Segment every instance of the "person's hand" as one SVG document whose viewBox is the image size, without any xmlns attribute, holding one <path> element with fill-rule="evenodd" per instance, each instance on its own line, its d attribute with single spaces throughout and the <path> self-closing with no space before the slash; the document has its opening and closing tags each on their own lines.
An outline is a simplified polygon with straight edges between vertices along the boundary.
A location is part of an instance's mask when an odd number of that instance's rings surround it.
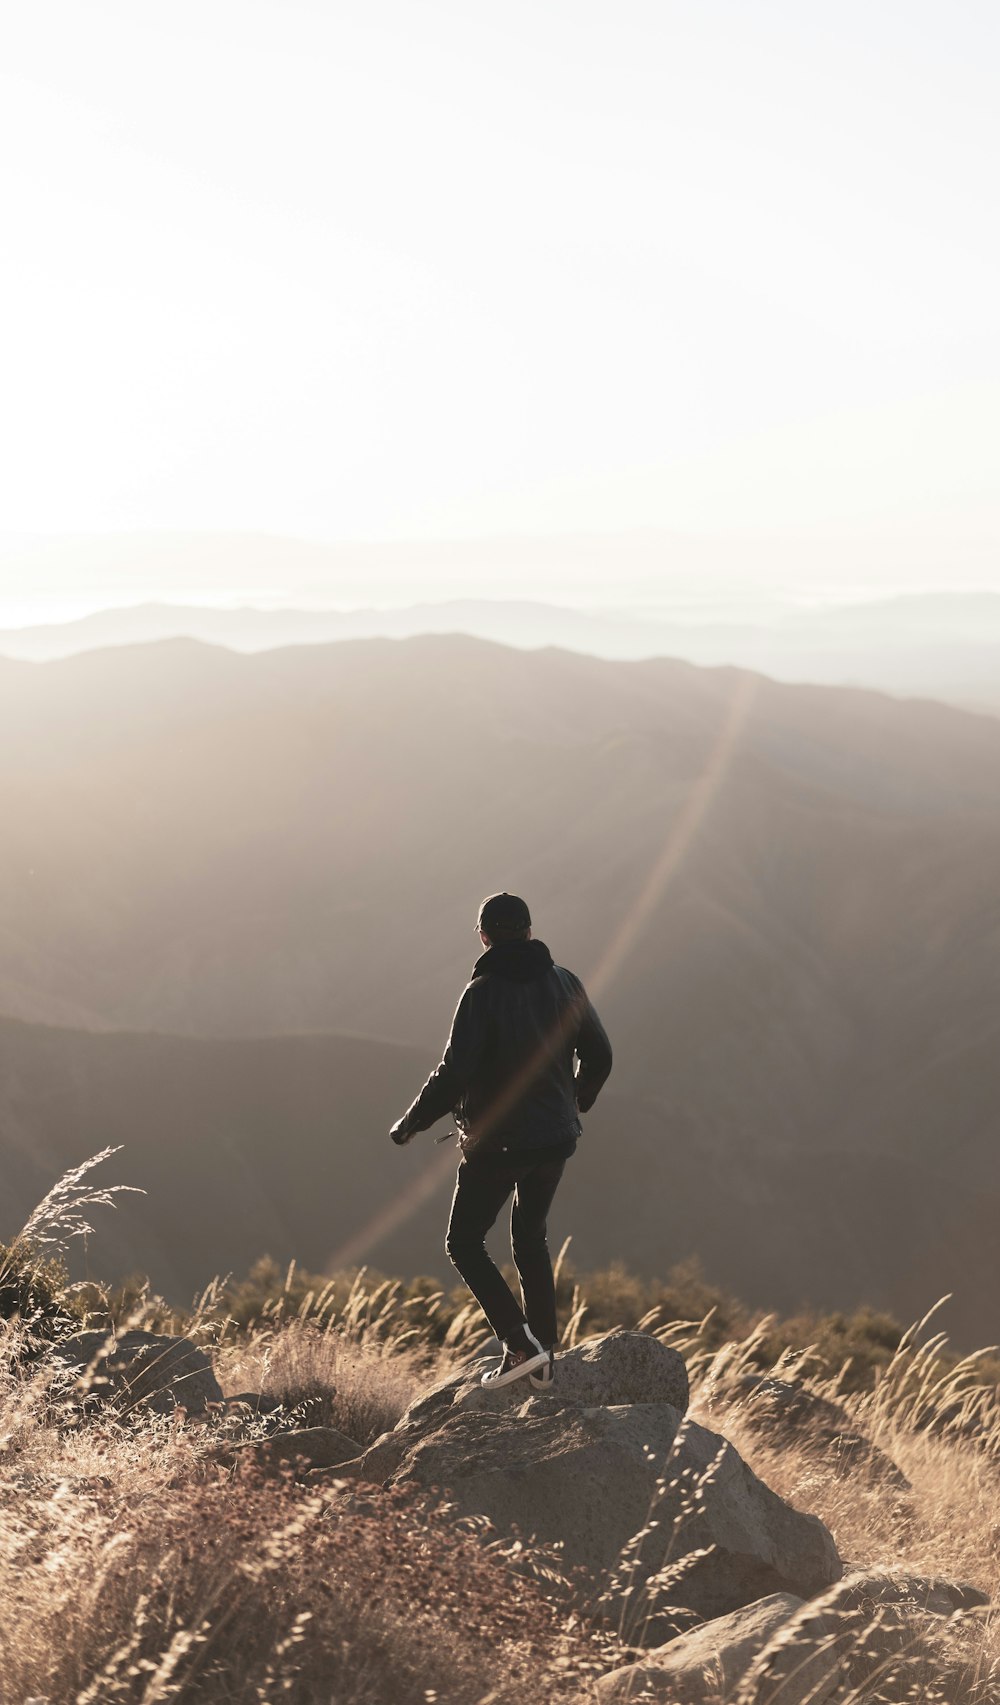
<svg viewBox="0 0 1000 1705">
<path fill-rule="evenodd" d="M 392 1127 L 389 1134 L 394 1144 L 401 1146 L 409 1142 L 416 1133 L 407 1128 L 405 1118 L 400 1118 Z"/>
</svg>

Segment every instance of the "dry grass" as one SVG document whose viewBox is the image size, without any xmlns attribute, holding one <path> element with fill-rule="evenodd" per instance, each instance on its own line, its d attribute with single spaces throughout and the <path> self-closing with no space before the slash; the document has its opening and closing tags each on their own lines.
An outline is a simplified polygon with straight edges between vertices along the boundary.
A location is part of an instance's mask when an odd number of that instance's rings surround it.
<svg viewBox="0 0 1000 1705">
<path fill-rule="evenodd" d="M 978 1377 L 978 1366 L 993 1350 L 957 1363 L 947 1356 L 944 1335 L 927 1333 L 927 1319 L 911 1329 L 872 1392 L 845 1392 L 843 1378 L 810 1379 L 810 1387 L 845 1410 L 852 1428 L 885 1453 L 910 1480 L 910 1494 L 896 1492 L 863 1471 L 846 1471 L 833 1455 L 825 1460 L 809 1447 L 808 1438 L 769 1437 L 749 1421 L 746 1397 L 731 1396 L 733 1374 L 755 1369 L 755 1351 L 767 1321 L 744 1342 L 700 1358 L 695 1338 L 689 1347 L 696 1374 L 692 1384 L 691 1416 L 727 1436 L 762 1480 L 793 1505 L 817 1516 L 830 1528 L 846 1567 L 941 1577 L 972 1585 L 1000 1601 L 1000 1416 L 995 1385 Z M 904 1663 L 891 1663 L 861 1692 L 846 1686 L 838 1698 L 844 1705 L 885 1700 L 959 1705 L 964 1700 L 1000 1701 L 1000 1623 L 978 1611 L 937 1626 L 933 1639 L 915 1638 Z M 780 1359 L 773 1372 L 782 1379 L 809 1377 L 809 1351 Z M 879 1638 L 876 1626 L 852 1637 L 852 1645 Z"/>
<path fill-rule="evenodd" d="M 451 1519 L 446 1508 L 328 1481 L 319 1492 L 249 1466 L 234 1472 L 215 1463 L 216 1426 L 141 1412 L 82 1414 L 78 1391 L 44 1348 L 34 1317 L 4 1320 L 0 1348 L 0 1705 L 157 1705 L 164 1701 L 243 1705 L 260 1702 L 427 1705 L 438 1700 L 461 1705 L 527 1705 L 539 1696 L 568 1700 L 596 1662 L 591 1643 L 528 1575 Z M 358 1282 L 336 1312 L 325 1297 L 304 1299 L 300 1319 L 279 1303 L 249 1336 L 238 1338 L 213 1316 L 214 1286 L 190 1326 L 197 1335 L 215 1338 L 219 1369 L 230 1384 L 279 1396 L 301 1418 L 322 1416 L 363 1442 L 392 1423 L 438 1363 L 417 1338 L 397 1287 Z M 23 1234 L 10 1248 L 7 1296 L 34 1298 L 66 1238 L 79 1233 L 82 1208 L 111 1194 L 90 1191 L 82 1168 L 48 1196 L 32 1223 L 45 1235 L 39 1256 Z M 441 1354 L 453 1361 L 464 1343 L 465 1323 L 450 1320 Z M 129 1325 L 149 1324 L 161 1304 L 141 1300 Z"/>
<path fill-rule="evenodd" d="M 363 1447 L 396 1424 L 406 1408 L 428 1381 L 428 1360 L 414 1351 L 351 1338 L 334 1328 L 318 1328 L 309 1322 L 294 1322 L 286 1326 L 254 1333 L 247 1340 L 225 1343 L 217 1358 L 217 1371 L 227 1395 L 251 1394 L 279 1400 L 301 1426 L 333 1426 Z"/>
<path fill-rule="evenodd" d="M 312 1488 L 222 1471 L 208 1460 L 206 1428 L 152 1417 L 124 1428 L 109 1418 L 76 1424 L 47 1365 L 19 1373 L 15 1326 L 8 1326 L 0 1388 L 0 1705 L 41 1698 L 51 1705 L 154 1705 L 157 1701 L 256 1702 L 429 1705 L 527 1705 L 528 1699 L 587 1701 L 593 1670 L 614 1660 L 541 1585 L 451 1523 L 446 1510 L 351 1486 Z M 899 1464 L 914 1486 L 909 1509 L 796 1446 L 779 1445 L 748 1427 L 744 1402 L 729 1400 L 720 1371 L 750 1364 L 752 1342 L 702 1356 L 697 1328 L 678 1324 L 660 1332 L 684 1343 L 694 1370 L 693 1416 L 729 1437 L 769 1486 L 827 1522 L 849 1563 L 947 1575 L 995 1592 L 1000 1584 L 1000 1481 L 988 1393 L 966 1372 L 945 1381 L 928 1407 L 927 1359 L 913 1344 L 874 1395 L 844 1397 L 834 1381 L 826 1385 L 864 1432 Z M 429 1375 L 426 1357 L 412 1344 L 294 1320 L 223 1342 L 218 1360 L 227 1388 L 268 1392 L 296 1405 L 323 1404 L 323 1418 L 362 1443 L 393 1422 Z M 843 1692 L 844 1701 L 992 1699 L 986 1684 L 1000 1656 L 995 1635 L 977 1620 L 911 1652 L 905 1677 L 890 1668 L 864 1693 Z M 971 1404 L 979 1417 L 980 1437 L 967 1438 Z"/>
<path fill-rule="evenodd" d="M 167 1700 L 210 1705 L 486 1705 L 590 1701 L 593 1675 L 613 1662 L 613 1634 L 596 1635 L 571 1615 L 544 1566 L 453 1521 L 445 1506 L 327 1479 L 319 1491 L 246 1469 L 234 1473 L 215 1465 L 212 1426 L 152 1416 L 81 1418 L 29 1326 L 14 1320 L 0 1332 L 0 1705 L 156 1705 Z M 774 1324 L 763 1321 L 745 1340 L 721 1346 L 703 1322 L 666 1322 L 651 1315 L 644 1327 L 683 1351 L 692 1374 L 692 1416 L 729 1438 L 773 1490 L 826 1521 L 849 1565 L 949 1576 L 1000 1593 L 1000 1415 L 996 1391 L 975 1358 L 956 1364 L 926 1324 L 907 1336 L 870 1392 L 851 1392 L 844 1376 L 812 1381 L 908 1476 L 913 1492 L 903 1499 L 808 1449 L 808 1440 L 761 1435 L 732 1381 L 742 1370 L 760 1370 L 760 1348 Z M 238 1332 L 206 1307 L 194 1328 L 212 1336 L 223 1387 L 277 1397 L 301 1424 L 326 1422 L 364 1445 L 395 1422 L 416 1393 L 466 1356 L 482 1330 L 472 1309 L 422 1332 L 441 1304 L 433 1293 L 415 1300 L 387 1281 L 367 1284 L 361 1274 L 348 1289 L 274 1304 L 249 1332 Z M 915 1638 L 904 1660 L 886 1659 L 861 1692 L 844 1681 L 838 1703 L 1000 1701 L 1000 1635 L 979 1615 L 936 1628 L 934 1639 Z M 799 1348 L 776 1363 L 782 1378 L 809 1374 L 810 1352 Z M 784 1705 L 790 1696 L 777 1682 L 754 1696 L 753 1705 Z M 569 1336 L 586 1320 L 586 1299 L 577 1297 Z M 667 1568 L 684 1568 L 682 1542 Z M 873 1623 L 865 1637 L 878 1641 L 886 1631 Z"/>
<path fill-rule="evenodd" d="M 746 1399 L 727 1396 L 733 1375 L 752 1367 L 753 1336 L 743 1344 L 729 1346 L 701 1364 L 692 1385 L 691 1414 L 726 1434 L 759 1475 L 781 1496 L 819 1516 L 831 1528 L 842 1556 L 853 1563 L 894 1562 L 921 1571 L 969 1581 L 1000 1598 L 1000 1415 L 995 1387 L 976 1381 L 976 1356 L 943 1369 L 939 1356 L 946 1343 L 940 1335 L 921 1339 L 919 1326 L 911 1331 L 872 1393 L 844 1393 L 840 1379 L 810 1379 L 810 1388 L 843 1408 L 853 1427 L 901 1468 L 913 1487 L 910 1497 L 898 1497 L 863 1473 L 844 1473 L 835 1460 L 824 1464 L 807 1448 L 790 1448 L 784 1438 L 770 1440 L 748 1422 Z M 774 1371 L 781 1379 L 809 1377 L 809 1354 L 777 1364 Z"/>
<path fill-rule="evenodd" d="M 9 1363 L 0 1387 L 0 1705 L 43 1699 L 51 1705 L 148 1705 L 167 1700 L 221 1702 L 288 1700 L 298 1705 L 330 1700 L 349 1705 L 425 1705 L 432 1699 L 475 1705 L 489 1696 L 499 1705 L 526 1705 L 544 1672 L 546 1698 L 569 1698 L 594 1657 L 585 1637 L 534 1583 L 428 1503 L 328 1482 L 320 1491 L 246 1471 L 233 1475 L 208 1461 L 211 1429 L 154 1417 L 123 1427 L 109 1417 L 75 1424 L 52 1374 L 42 1367 L 23 1379 Z M 287 1327 L 277 1340 L 247 1351 L 297 1370 L 304 1350 L 298 1333 Z M 366 1411 L 384 1417 L 399 1400 L 400 1374 L 374 1358 L 366 1365 L 376 1389 L 380 1365 L 388 1381 Z M 316 1343 L 306 1352 L 315 1372 Z"/>
<path fill-rule="evenodd" d="M 291 1311 L 285 1304 L 295 1269 L 290 1269 L 286 1286 L 250 1333 L 233 1332 L 225 1320 L 217 1332 L 216 1369 L 226 1395 L 253 1394 L 279 1400 L 302 1425 L 331 1425 L 364 1447 L 395 1425 L 411 1401 L 430 1384 L 450 1373 L 462 1358 L 472 1352 L 484 1335 L 478 1308 L 466 1308 L 450 1320 L 439 1345 L 429 1335 L 428 1326 L 445 1297 L 441 1291 L 408 1300 L 399 1281 L 376 1280 L 367 1285 L 364 1269 L 355 1277 L 341 1305 L 337 1307 L 338 1285 L 332 1280 L 324 1293 L 307 1292 Z"/>
</svg>

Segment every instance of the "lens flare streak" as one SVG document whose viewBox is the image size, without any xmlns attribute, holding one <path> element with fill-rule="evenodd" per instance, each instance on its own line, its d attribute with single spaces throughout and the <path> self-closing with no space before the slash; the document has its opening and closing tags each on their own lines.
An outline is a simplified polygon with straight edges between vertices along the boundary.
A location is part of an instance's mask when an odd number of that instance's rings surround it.
<svg viewBox="0 0 1000 1705">
<path fill-rule="evenodd" d="M 663 897 L 698 834 L 725 779 L 762 680 L 749 672 L 738 675 L 735 689 L 703 772 L 693 787 L 643 885 L 595 967 L 584 981 L 590 993 L 596 995 L 607 989 L 619 973 L 639 935 Z M 440 1190 L 455 1164 L 452 1150 L 431 1158 L 425 1168 L 335 1251 L 327 1264 L 327 1273 L 365 1261 L 372 1249 L 391 1236 Z M 478 1129 L 483 1130 L 503 1117 L 524 1093 L 552 1046 L 558 1046 L 560 1026 L 498 1099 Z"/>
<path fill-rule="evenodd" d="M 612 983 L 640 933 L 665 893 L 702 826 L 727 772 L 763 678 L 745 672 L 738 677 L 735 691 L 703 772 L 694 785 L 643 886 L 602 955 L 585 980 L 588 990 L 596 997 Z"/>
</svg>

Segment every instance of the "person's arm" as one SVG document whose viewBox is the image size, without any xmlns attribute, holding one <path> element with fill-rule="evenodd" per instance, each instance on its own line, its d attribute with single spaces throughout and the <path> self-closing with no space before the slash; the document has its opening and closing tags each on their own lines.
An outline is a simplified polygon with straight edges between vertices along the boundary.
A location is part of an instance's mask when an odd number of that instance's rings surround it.
<svg viewBox="0 0 1000 1705">
<path fill-rule="evenodd" d="M 467 986 L 456 1010 L 443 1058 L 407 1111 L 390 1132 L 394 1142 L 401 1145 L 454 1110 L 472 1081 L 482 1059 L 486 1041 L 483 990 L 475 981 Z"/>
<path fill-rule="evenodd" d="M 581 983 L 578 983 L 581 1012 L 581 1019 L 575 1047 L 578 1060 L 575 1094 L 578 1110 L 584 1114 L 591 1109 L 612 1068 L 612 1050 L 608 1036 Z"/>
</svg>

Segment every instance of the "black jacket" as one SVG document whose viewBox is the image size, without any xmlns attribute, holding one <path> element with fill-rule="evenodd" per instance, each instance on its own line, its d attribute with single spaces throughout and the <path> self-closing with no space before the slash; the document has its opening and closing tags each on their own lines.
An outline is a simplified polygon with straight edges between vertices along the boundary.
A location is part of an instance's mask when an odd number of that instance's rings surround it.
<svg viewBox="0 0 1000 1705">
<path fill-rule="evenodd" d="M 403 1118 L 407 1132 L 423 1130 L 450 1113 L 463 1134 L 463 1151 L 527 1149 L 558 1144 L 573 1145 L 580 1133 L 579 1113 L 588 1111 L 611 1070 L 612 1056 L 609 1040 L 577 976 L 554 964 L 546 945 L 538 940 L 495 943 L 478 960 L 457 1008 L 443 1058 Z"/>
</svg>

